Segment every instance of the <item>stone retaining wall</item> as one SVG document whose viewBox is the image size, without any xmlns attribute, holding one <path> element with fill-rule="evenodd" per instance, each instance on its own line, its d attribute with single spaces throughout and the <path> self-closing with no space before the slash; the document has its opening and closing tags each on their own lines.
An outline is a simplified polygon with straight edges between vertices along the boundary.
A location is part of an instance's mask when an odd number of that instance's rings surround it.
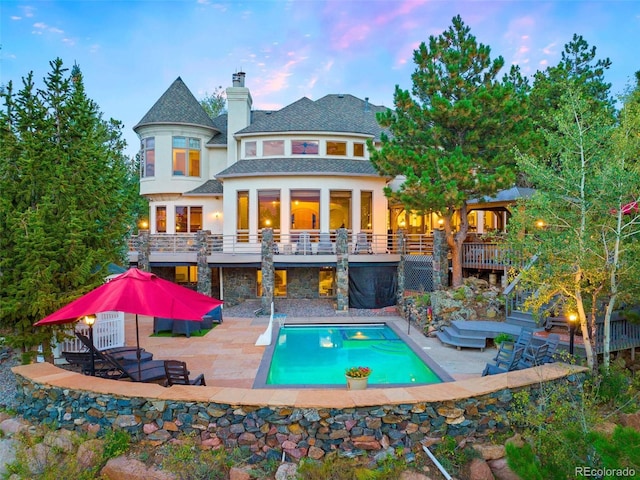
<svg viewBox="0 0 640 480">
<path fill-rule="evenodd" d="M 540 386 L 540 376 L 529 375 L 529 380 L 510 380 L 516 387 L 498 388 L 492 392 L 460 398 L 463 382 L 434 385 L 436 401 L 410 401 L 403 403 L 338 408 L 334 407 L 303 407 L 275 405 L 247 405 L 205 401 L 221 389 L 217 387 L 175 387 L 164 389 L 156 385 L 128 384 L 130 394 L 122 395 L 124 382 L 91 378 L 101 392 L 87 391 L 88 386 L 71 388 L 42 381 L 29 374 L 29 366 L 14 368 L 18 384 L 19 413 L 29 420 L 51 425 L 55 428 L 62 428 L 101 435 L 111 429 L 124 429 L 136 438 L 161 443 L 179 435 L 196 433 L 204 446 L 232 448 L 246 445 L 253 453 L 253 462 L 269 458 L 280 459 L 284 450 L 291 458 L 311 457 L 320 458 L 330 451 L 375 451 L 390 447 L 412 446 L 428 437 L 440 438 L 445 435 L 456 437 L 485 436 L 508 428 L 507 412 L 511 409 L 515 391 L 526 389 L 535 397 Z M 556 369 L 552 376 L 545 374 L 545 381 L 579 384 L 583 378 L 582 373 L 574 368 Z M 44 378 L 60 380 L 64 375 L 67 385 L 81 385 L 85 377 L 49 366 Z M 345 400 L 380 396 L 374 388 L 353 397 L 354 392 L 345 392 Z M 120 390 L 120 394 L 104 392 L 105 386 L 114 384 L 115 391 Z M 506 385 L 503 381 L 485 378 L 491 385 Z M 147 386 L 147 396 L 135 396 L 136 389 L 144 391 Z M 158 388 L 161 394 L 149 396 L 152 391 L 149 387 Z M 476 390 L 480 384 L 475 382 L 468 391 Z M 449 399 L 442 395 L 448 389 L 452 392 Z M 56 374 L 54 369 L 65 373 Z"/>
</svg>

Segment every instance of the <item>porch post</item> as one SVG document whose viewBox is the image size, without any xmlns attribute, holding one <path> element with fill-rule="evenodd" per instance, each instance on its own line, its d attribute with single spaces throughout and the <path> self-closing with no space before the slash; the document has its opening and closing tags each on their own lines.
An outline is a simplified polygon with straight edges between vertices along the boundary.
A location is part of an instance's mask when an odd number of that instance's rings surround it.
<svg viewBox="0 0 640 480">
<path fill-rule="evenodd" d="M 198 230 L 196 235 L 197 255 L 197 291 L 208 296 L 211 296 L 211 270 L 208 265 L 207 257 L 209 252 L 208 243 L 208 239 L 211 234 L 210 230 Z"/>
<path fill-rule="evenodd" d="M 265 314 L 271 311 L 271 306 L 274 296 L 275 271 L 273 257 L 274 245 L 273 230 L 269 228 L 262 229 L 261 257 L 262 259 L 261 269 L 262 273 L 262 290 L 261 305 L 262 313 Z"/>
<path fill-rule="evenodd" d="M 149 230 L 139 230 L 136 246 L 137 251 L 138 255 L 137 265 L 139 269 L 146 272 L 150 272 L 150 264 L 149 260 L 150 250 L 150 234 Z"/>
<path fill-rule="evenodd" d="M 433 286 L 434 290 L 440 290 L 448 288 L 449 284 L 449 262 L 448 257 L 449 249 L 444 230 L 440 229 L 435 229 L 433 232 Z"/>
<path fill-rule="evenodd" d="M 336 283 L 337 287 L 336 306 L 336 310 L 339 312 L 348 312 L 349 304 L 349 295 L 348 291 L 349 281 L 349 269 L 348 254 L 349 250 L 348 239 L 348 233 L 346 228 L 341 228 L 337 230 L 336 247 L 337 262 L 336 269 Z"/>
</svg>

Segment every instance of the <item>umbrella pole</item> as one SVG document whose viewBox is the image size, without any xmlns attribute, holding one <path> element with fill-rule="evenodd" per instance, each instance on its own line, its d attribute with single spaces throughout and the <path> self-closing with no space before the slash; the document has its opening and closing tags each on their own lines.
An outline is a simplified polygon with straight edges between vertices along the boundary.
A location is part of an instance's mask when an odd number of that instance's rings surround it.
<svg viewBox="0 0 640 480">
<path fill-rule="evenodd" d="M 136 314 L 136 338 L 137 348 L 136 353 L 138 368 L 138 381 L 140 381 L 141 377 L 141 361 L 140 346 L 139 333 L 138 318 L 138 314 Z"/>
</svg>

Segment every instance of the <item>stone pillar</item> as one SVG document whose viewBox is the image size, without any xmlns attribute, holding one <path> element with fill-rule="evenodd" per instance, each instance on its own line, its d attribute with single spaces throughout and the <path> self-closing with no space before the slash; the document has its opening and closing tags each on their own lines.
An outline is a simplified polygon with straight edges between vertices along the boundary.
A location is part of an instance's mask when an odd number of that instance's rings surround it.
<svg viewBox="0 0 640 480">
<path fill-rule="evenodd" d="M 274 296 L 275 272 L 273 257 L 274 245 L 273 234 L 273 230 L 269 228 L 262 229 L 261 257 L 262 259 L 261 269 L 262 273 L 262 288 L 261 307 L 263 315 L 270 312 Z"/>
<path fill-rule="evenodd" d="M 139 230 L 138 234 L 136 247 L 138 255 L 137 265 L 139 269 L 146 272 L 150 272 L 150 263 L 149 259 L 150 253 L 150 234 L 149 230 Z"/>
<path fill-rule="evenodd" d="M 349 295 L 348 291 L 349 283 L 349 273 L 348 254 L 349 250 L 347 229 L 343 228 L 337 229 L 336 246 L 337 263 L 336 268 L 336 284 L 337 288 L 336 303 L 336 310 L 339 312 L 348 312 L 349 304 Z"/>
<path fill-rule="evenodd" d="M 208 265 L 207 257 L 209 253 L 208 242 L 208 238 L 211 234 L 211 232 L 207 230 L 199 230 L 196 235 L 197 255 L 197 274 L 198 278 L 197 287 L 198 292 L 206 295 L 211 296 L 211 270 Z"/>
<path fill-rule="evenodd" d="M 434 290 L 440 290 L 448 288 L 449 284 L 448 280 L 449 276 L 449 262 L 448 258 L 449 250 L 444 230 L 438 229 L 433 231 L 433 284 Z"/>
<path fill-rule="evenodd" d="M 404 232 L 401 229 L 398 233 L 398 244 L 400 256 L 400 260 L 397 269 L 397 304 L 404 310 L 404 301 L 405 279 L 405 261 L 406 253 Z"/>
</svg>

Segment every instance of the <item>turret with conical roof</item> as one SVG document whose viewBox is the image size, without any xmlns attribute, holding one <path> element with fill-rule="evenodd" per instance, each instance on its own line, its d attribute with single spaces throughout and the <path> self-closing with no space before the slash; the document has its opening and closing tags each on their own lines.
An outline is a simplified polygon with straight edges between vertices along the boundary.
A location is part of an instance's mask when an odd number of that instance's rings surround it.
<svg viewBox="0 0 640 480">
<path fill-rule="evenodd" d="M 212 120 L 179 76 L 138 123 L 133 129 L 137 132 L 140 127 L 155 124 L 181 124 L 202 126 L 217 130 Z"/>
</svg>

